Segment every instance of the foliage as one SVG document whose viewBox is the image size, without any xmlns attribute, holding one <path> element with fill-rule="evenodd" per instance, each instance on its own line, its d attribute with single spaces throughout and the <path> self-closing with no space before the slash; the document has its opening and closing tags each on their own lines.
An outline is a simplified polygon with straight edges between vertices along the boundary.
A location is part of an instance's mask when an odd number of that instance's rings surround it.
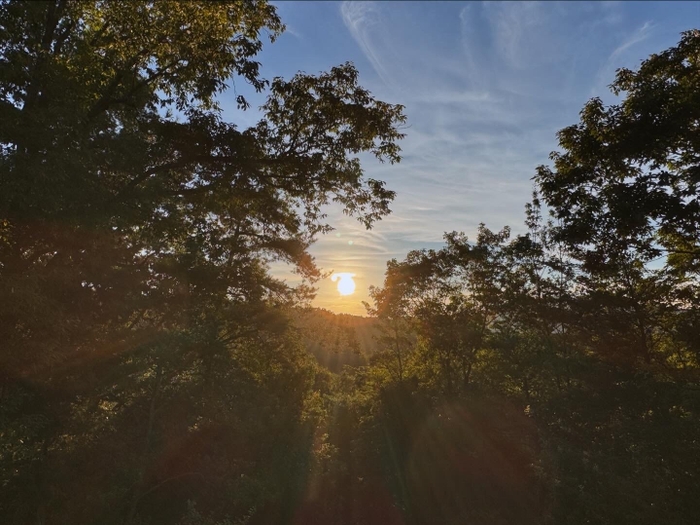
<svg viewBox="0 0 700 525">
<path fill-rule="evenodd" d="M 473 242 L 461 233 L 446 234 L 444 249 L 411 251 L 404 261 L 389 261 L 383 288 L 373 290 L 371 313 L 384 323 L 400 320 L 416 341 L 406 350 L 413 358 L 408 379 L 384 378 L 384 389 L 413 385 L 401 402 L 382 399 L 383 405 L 415 407 L 419 394 L 429 393 L 438 418 L 445 414 L 444 404 L 461 407 L 451 417 L 470 421 L 469 434 L 486 425 L 495 427 L 508 408 L 494 400 L 509 400 L 509 425 L 518 436 L 534 434 L 522 474 L 530 482 L 509 496 L 503 485 L 482 497 L 498 497 L 492 507 L 519 517 L 503 518 L 495 513 L 470 516 L 450 498 L 437 502 L 420 501 L 468 461 L 451 455 L 452 468 L 441 467 L 439 454 L 451 448 L 451 430 L 442 425 L 420 461 L 434 460 L 420 475 L 432 486 L 405 497 L 413 506 L 406 511 L 418 524 L 440 515 L 439 521 L 494 523 L 531 520 L 538 523 L 694 523 L 699 507 L 690 495 L 699 489 L 696 434 L 700 428 L 698 385 L 700 380 L 695 342 L 698 311 L 697 151 L 694 138 L 698 109 L 698 51 L 700 32 L 685 32 L 678 46 L 647 59 L 637 71 L 620 70 L 611 89 L 627 97 L 618 105 L 604 107 L 599 99 L 590 100 L 581 113 L 581 122 L 559 132 L 561 152 L 553 153 L 554 168 L 540 167 L 536 175 L 537 191 L 526 208 L 526 233 L 512 238 L 508 227 L 496 233 L 481 225 Z M 476 492 L 473 479 L 450 477 L 449 489 L 464 498 Z M 514 462 L 505 468 L 492 458 L 476 478 L 483 482 L 498 471 L 517 469 Z M 395 432 L 396 444 L 419 421 L 430 421 L 431 408 Z M 473 447 L 473 457 L 488 458 L 486 450 L 472 445 L 468 434 L 457 439 L 461 447 Z M 493 408 L 477 425 L 473 406 Z M 532 516 L 519 512 L 519 498 L 529 498 Z M 417 441 L 405 446 L 404 459 L 410 466 Z M 523 413 L 535 428 L 514 430 Z M 511 433 L 506 441 L 514 449 L 524 444 Z M 400 470 L 393 474 L 409 485 L 409 473 Z M 481 442 L 498 443 L 496 436 Z"/>
<path fill-rule="evenodd" d="M 11 522 L 68 520 L 75 523 L 176 522 L 185 511 L 213 522 L 266 512 L 286 514 L 301 493 L 310 459 L 307 447 L 325 408 L 309 409 L 324 390 L 325 373 L 315 366 L 289 328 L 289 308 L 308 300 L 319 272 L 307 250 L 317 235 L 329 230 L 323 207 L 334 201 L 368 227 L 388 212 L 393 195 L 382 182 L 366 178 L 356 155 L 367 151 L 381 161 L 398 162 L 403 107 L 378 101 L 358 83 L 358 71 L 348 62 L 316 75 L 300 73 L 289 79 L 264 80 L 256 59 L 266 33 L 272 42 L 285 29 L 273 6 L 264 1 L 224 2 L 115 2 L 54 0 L 41 2 L 5 1 L 0 3 L 0 151 L 0 320 L 3 435 L 1 513 Z M 245 130 L 223 119 L 218 94 L 240 81 L 267 95 L 258 123 Z M 294 289 L 267 271 L 272 262 L 289 264 L 304 280 Z M 248 109 L 248 102 L 237 93 L 239 110 Z M 187 499 L 197 504 L 196 511 L 184 508 Z"/>
<path fill-rule="evenodd" d="M 589 265 L 606 263 L 613 264 L 628 250 L 634 250 L 645 262 L 668 252 L 671 266 L 696 272 L 700 210 L 696 197 L 698 189 L 698 147 L 696 137 L 700 104 L 697 91 L 700 49 L 700 32 L 693 30 L 684 33 L 678 45 L 646 59 L 638 70 L 620 69 L 611 87 L 613 93 L 627 95 L 621 103 L 605 107 L 599 98 L 590 99 L 581 112 L 581 123 L 560 130 L 559 139 L 563 152 L 551 154 L 555 169 L 543 166 L 538 169 L 536 180 L 553 212 L 562 222 L 559 234 L 568 244 L 583 252 Z"/>
</svg>

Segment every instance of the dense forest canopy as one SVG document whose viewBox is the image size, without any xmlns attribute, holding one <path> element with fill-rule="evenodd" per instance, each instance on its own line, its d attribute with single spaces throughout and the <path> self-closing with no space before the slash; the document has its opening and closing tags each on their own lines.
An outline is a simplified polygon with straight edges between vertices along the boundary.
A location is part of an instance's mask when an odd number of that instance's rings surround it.
<svg viewBox="0 0 700 525">
<path fill-rule="evenodd" d="M 676 46 L 646 59 L 636 71 L 620 69 L 611 87 L 620 102 L 609 106 L 594 98 L 583 107 L 580 122 L 559 132 L 560 150 L 534 175 L 535 193 L 525 208 L 526 234 L 480 227 L 474 240 L 459 232 L 446 233 L 442 249 L 413 251 L 387 263 L 384 285 L 372 289 L 367 319 L 307 308 L 320 272 L 308 251 L 315 238 L 331 229 L 324 214 L 327 204 L 338 205 L 369 228 L 388 213 L 394 192 L 365 174 L 357 156 L 367 152 L 381 161 L 398 162 L 405 118 L 402 106 L 381 102 L 359 84 L 358 71 L 350 62 L 321 73 L 265 80 L 256 57 L 267 39 L 273 42 L 285 29 L 274 6 L 262 1 L 215 2 L 63 0 L 39 1 L 0 0 L 0 488 L 0 522 L 11 524 L 156 524 L 205 525 L 286 523 L 477 524 L 610 524 L 695 523 L 700 512 L 700 412 L 699 205 L 700 31 L 687 31 Z M 244 81 L 266 96 L 259 122 L 245 130 L 223 119 L 218 95 Z M 269 265 L 279 261 L 290 264 L 304 278 L 297 288 L 271 276 Z M 238 111 L 247 111 L 249 103 L 238 94 Z"/>
</svg>

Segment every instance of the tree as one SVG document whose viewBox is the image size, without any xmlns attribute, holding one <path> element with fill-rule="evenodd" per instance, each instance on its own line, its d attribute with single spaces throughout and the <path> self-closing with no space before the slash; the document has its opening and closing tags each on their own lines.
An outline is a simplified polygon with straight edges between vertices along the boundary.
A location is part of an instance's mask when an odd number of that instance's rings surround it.
<svg viewBox="0 0 700 525">
<path fill-rule="evenodd" d="M 446 247 L 440 250 L 415 250 L 409 253 L 404 261 L 393 260 L 388 263 L 384 287 L 372 289 L 371 295 L 376 305 L 368 311 L 383 321 L 386 334 L 382 339 L 386 361 L 395 361 L 397 365 L 402 365 L 402 357 L 410 346 L 409 330 L 414 330 L 418 338 L 420 352 L 418 369 L 423 369 L 423 378 L 440 383 L 437 389 L 450 395 L 469 386 L 478 353 L 487 346 L 488 334 L 498 316 L 507 270 L 503 265 L 502 246 L 510 235 L 509 228 L 495 234 L 481 224 L 475 243 L 471 244 L 464 234 L 453 232 L 445 235 Z M 433 365 L 438 374 L 426 370 Z"/>
<path fill-rule="evenodd" d="M 697 506 L 681 494 L 698 489 L 692 473 L 698 470 L 697 463 L 681 465 L 695 456 L 696 443 L 688 437 L 697 426 L 697 362 L 693 344 L 688 344 L 697 326 L 697 281 L 700 258 L 700 212 L 698 197 L 698 153 L 697 130 L 700 107 L 698 84 L 700 80 L 700 31 L 684 32 L 678 45 L 644 60 L 638 70 L 619 69 L 611 88 L 616 95 L 625 94 L 621 103 L 606 106 L 597 97 L 584 105 L 579 123 L 559 131 L 560 152 L 552 153 L 553 167 L 539 166 L 535 179 L 543 199 L 558 222 L 552 238 L 563 244 L 577 270 L 569 304 L 572 314 L 565 331 L 575 337 L 579 366 L 568 394 L 539 407 L 540 418 L 557 448 L 554 521 L 565 523 L 601 522 L 620 523 L 650 523 L 663 519 L 690 524 Z"/>
<path fill-rule="evenodd" d="M 43 333 L 46 319 L 77 328 L 133 318 L 153 303 L 177 305 L 175 316 L 182 314 L 181 303 L 195 304 L 200 299 L 250 303 L 260 297 L 281 297 L 289 290 L 266 277 L 265 263 L 276 258 L 291 262 L 306 278 L 318 275 L 306 250 L 316 234 L 327 229 L 321 208 L 333 199 L 369 226 L 387 212 L 392 195 L 381 182 L 365 178 L 355 153 L 369 150 L 381 160 L 399 161 L 396 126 L 403 121 L 402 108 L 377 101 L 357 83 L 358 73 L 349 63 L 317 76 L 300 74 L 288 81 L 276 77 L 271 84 L 259 76 L 259 64 L 252 59 L 262 45 L 258 32 L 268 30 L 272 40 L 284 29 L 273 8 L 264 2 L 131 2 L 127 4 L 54 1 L 2 3 L 3 60 L 0 65 L 2 133 L 1 191 L 3 290 L 7 299 L 20 306 L 3 325 L 10 341 L 21 332 L 23 344 L 43 346 L 41 352 L 78 346 L 73 334 Z M 215 97 L 234 74 L 261 90 L 271 87 L 261 122 L 243 132 L 221 119 Z M 27 353 L 34 365 L 39 357 Z"/>
<path fill-rule="evenodd" d="M 272 42 L 285 29 L 274 8 L 264 0 L 235 2 L 5 0 L 0 3 L 0 325 L 3 418 L 21 463 L 3 462 L 2 483 L 9 488 L 0 508 L 41 517 L 60 499 L 74 444 L 97 463 L 112 449 L 119 460 L 105 505 L 117 505 L 132 519 L 161 491 L 158 479 L 146 475 L 168 440 L 184 439 L 188 424 L 232 426 L 235 387 L 268 379 L 268 390 L 244 389 L 239 395 L 261 399 L 261 409 L 288 406 L 285 432 L 295 437 L 299 405 L 310 388 L 311 364 L 296 355 L 285 329 L 285 309 L 312 296 L 310 286 L 320 274 L 307 250 L 318 234 L 328 231 L 323 209 L 333 201 L 368 227 L 387 213 L 394 194 L 382 182 L 366 178 L 356 155 L 367 151 L 381 161 L 398 162 L 403 107 L 378 101 L 358 83 L 358 72 L 349 62 L 317 75 L 300 73 L 289 79 L 262 79 L 256 58 L 266 33 Z M 245 130 L 223 120 L 217 96 L 240 81 L 268 94 L 258 123 Z M 272 261 L 287 262 L 305 279 L 296 289 L 272 277 L 267 268 Z M 132 449 L 124 449 L 114 436 L 130 419 Z M 274 380 L 291 382 L 287 406 L 279 400 Z M 101 508 L 95 500 L 74 508 L 66 499 L 67 513 Z M 244 97 L 236 95 L 240 111 L 249 107 Z M 176 424 L 175 399 L 184 412 Z M 103 424 L 104 409 L 114 423 Z"/>
<path fill-rule="evenodd" d="M 637 71 L 621 68 L 610 88 L 615 95 L 626 94 L 621 103 L 605 106 L 599 98 L 591 99 L 582 110 L 580 123 L 561 130 L 558 135 L 562 152 L 551 153 L 555 168 L 539 166 L 536 179 L 544 199 L 561 223 L 560 238 L 577 249 L 590 267 L 614 263 L 631 249 L 645 262 L 667 254 L 669 265 L 697 273 L 700 261 L 700 202 L 698 198 L 698 180 L 700 151 L 697 136 L 700 113 L 700 96 L 697 89 L 700 72 L 700 30 L 684 32 L 678 45 L 644 60 Z"/>
</svg>

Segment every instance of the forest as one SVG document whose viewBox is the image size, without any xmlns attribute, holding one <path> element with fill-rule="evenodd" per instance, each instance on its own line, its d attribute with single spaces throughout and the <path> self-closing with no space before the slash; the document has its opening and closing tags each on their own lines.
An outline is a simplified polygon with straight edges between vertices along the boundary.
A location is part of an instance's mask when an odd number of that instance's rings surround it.
<svg viewBox="0 0 700 525">
<path fill-rule="evenodd" d="M 11 525 L 475 524 L 697 524 L 700 510 L 700 30 L 683 32 L 675 46 L 647 57 L 636 70 L 619 68 L 611 85 L 617 104 L 593 98 L 582 107 L 580 121 L 557 132 L 559 147 L 542 166 L 525 166 L 534 186 L 517 236 L 507 226 L 479 226 L 477 237 L 447 231 L 442 249 L 415 250 L 387 262 L 384 283 L 371 289 L 366 319 L 311 308 L 315 283 L 324 276 L 309 251 L 314 240 L 332 230 L 325 217 L 328 206 L 340 207 L 369 229 L 390 212 L 394 190 L 366 175 L 358 156 L 399 164 L 407 119 L 403 106 L 380 101 L 359 83 L 358 69 L 349 62 L 318 73 L 264 79 L 256 55 L 286 30 L 275 7 L 264 0 L 209 1 L 0 0 L 0 523 Z M 244 82 L 266 97 L 258 123 L 245 128 L 223 119 L 220 94 Z M 294 268 L 302 285 L 274 278 L 269 268 L 281 262 Z M 252 110 L 244 94 L 235 95 L 239 113 Z"/>
</svg>

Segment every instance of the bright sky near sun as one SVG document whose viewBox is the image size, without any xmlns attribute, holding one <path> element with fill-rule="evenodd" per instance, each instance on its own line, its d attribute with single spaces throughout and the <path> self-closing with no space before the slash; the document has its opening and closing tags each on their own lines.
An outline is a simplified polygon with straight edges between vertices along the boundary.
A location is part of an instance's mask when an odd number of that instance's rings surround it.
<svg viewBox="0 0 700 525">
<path fill-rule="evenodd" d="M 548 162 L 548 153 L 557 147 L 555 134 L 561 128 L 576 122 L 582 105 L 595 95 L 610 103 L 616 98 L 607 89 L 618 67 L 635 67 L 647 56 L 676 44 L 683 30 L 700 27 L 700 2 L 355 2 L 274 2 L 288 30 L 273 44 L 268 44 L 259 56 L 264 77 L 290 77 L 299 69 L 313 74 L 349 60 L 360 70 L 360 83 L 381 100 L 405 105 L 409 123 L 406 140 L 402 141 L 403 159 L 399 165 L 382 165 L 370 158 L 363 159 L 367 176 L 387 181 L 388 187 L 398 193 L 391 214 L 370 230 L 331 209 L 328 216 L 337 230 L 321 238 L 311 250 L 322 270 L 353 273 L 357 291 L 341 296 L 337 281 L 323 280 L 314 305 L 338 312 L 363 314 L 369 285 L 381 285 L 387 259 L 404 257 L 411 249 L 440 247 L 444 231 L 460 230 L 472 236 L 481 221 L 494 230 L 509 224 L 516 233 L 522 231 L 524 205 L 530 197 L 535 166 Z M 232 90 L 223 98 L 224 117 L 245 127 L 259 118 L 253 110 L 242 114 L 236 109 Z M 273 269 L 280 276 L 287 277 L 282 267 Z M 249 97 L 254 106 L 263 100 Z"/>
</svg>

